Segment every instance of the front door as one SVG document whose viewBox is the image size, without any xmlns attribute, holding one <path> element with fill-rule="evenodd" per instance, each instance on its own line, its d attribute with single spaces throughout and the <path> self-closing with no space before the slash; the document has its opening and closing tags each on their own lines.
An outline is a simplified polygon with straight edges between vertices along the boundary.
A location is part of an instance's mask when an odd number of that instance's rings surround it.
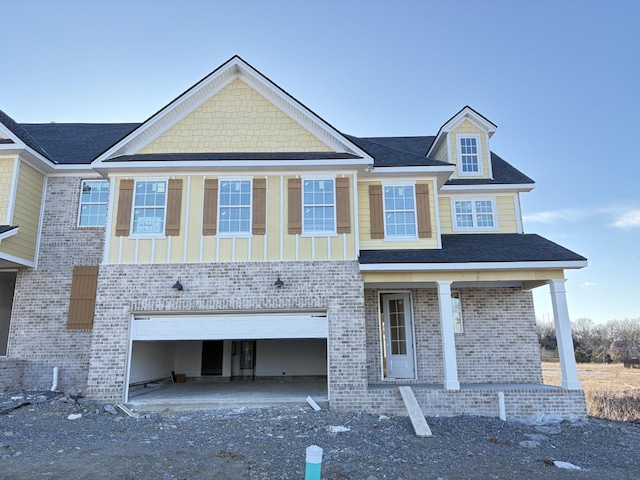
<svg viewBox="0 0 640 480">
<path fill-rule="evenodd" d="M 413 343 L 413 330 L 410 303 L 410 297 L 408 293 L 400 293 L 398 294 L 386 294 L 382 296 L 383 301 L 386 365 L 386 378 L 415 378 Z"/>
</svg>

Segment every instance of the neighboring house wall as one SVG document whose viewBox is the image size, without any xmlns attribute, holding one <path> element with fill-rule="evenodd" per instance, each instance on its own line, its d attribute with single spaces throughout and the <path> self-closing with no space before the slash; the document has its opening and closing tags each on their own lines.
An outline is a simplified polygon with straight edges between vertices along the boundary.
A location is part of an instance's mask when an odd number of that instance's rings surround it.
<svg viewBox="0 0 640 480">
<path fill-rule="evenodd" d="M 91 350 L 91 369 L 88 382 L 88 394 L 103 401 L 122 401 L 125 387 L 125 375 L 131 318 L 133 313 L 178 313 L 197 312 L 201 314 L 227 312 L 259 313 L 279 311 L 323 310 L 327 312 L 329 337 L 328 344 L 329 370 L 328 374 L 333 408 L 346 409 L 354 403 L 354 395 L 362 397 L 366 393 L 364 297 L 362 282 L 357 261 L 311 262 L 294 262 L 208 263 L 195 264 L 132 265 L 101 265 L 99 276 L 96 309 Z M 179 276 L 186 290 L 181 292 L 171 289 L 172 285 Z M 278 276 L 286 283 L 283 289 L 274 289 L 273 283 Z"/>
<path fill-rule="evenodd" d="M 138 152 L 142 154 L 153 153 L 179 152 L 183 153 L 204 152 L 326 152 L 331 151 L 327 146 L 240 79 L 236 79 L 210 99 L 197 108 L 165 133 Z"/>
<path fill-rule="evenodd" d="M 464 332 L 455 335 L 459 382 L 464 383 L 543 383 L 537 342 L 533 304 L 531 292 L 515 288 L 464 288 L 460 290 Z M 411 289 L 413 311 L 416 352 L 417 383 L 443 384 L 443 359 L 438 300 L 436 289 Z M 379 315 L 379 291 L 366 288 L 365 294 L 367 325 L 367 346 L 368 382 L 375 384 L 383 383 L 382 368 L 381 331 Z"/>
<path fill-rule="evenodd" d="M 22 161 L 19 166 L 18 180 L 15 197 L 15 202 L 13 212 L 12 225 L 19 226 L 19 233 L 2 241 L 0 245 L 0 252 L 31 263 L 35 263 L 43 192 L 45 181 L 44 175 Z"/>
<path fill-rule="evenodd" d="M 9 212 L 10 198 L 12 190 L 13 177 L 15 165 L 16 164 L 14 159 L 0 159 L 0 224 L 9 224 L 9 220 L 8 218 Z"/>
<path fill-rule="evenodd" d="M 104 228 L 77 228 L 77 219 L 81 177 L 49 177 L 47 183 L 47 195 L 41 237 L 38 269 L 23 269 L 18 272 L 12 314 L 8 350 L 8 356 L 25 359 L 24 384 L 30 388 L 44 388 L 51 385 L 52 368 L 57 366 L 60 370 L 60 387 L 68 390 L 73 388 L 83 390 L 86 386 L 91 344 L 91 330 L 67 330 L 67 323 L 73 266 L 78 265 L 100 265 L 103 249 Z"/>
</svg>

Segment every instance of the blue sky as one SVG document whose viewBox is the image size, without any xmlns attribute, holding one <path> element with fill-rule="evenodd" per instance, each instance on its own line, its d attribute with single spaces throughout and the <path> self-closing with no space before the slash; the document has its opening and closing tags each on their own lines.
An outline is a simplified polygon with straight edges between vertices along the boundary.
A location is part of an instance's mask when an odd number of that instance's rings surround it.
<svg viewBox="0 0 640 480">
<path fill-rule="evenodd" d="M 589 258 L 589 268 L 568 272 L 568 297 L 571 319 L 587 317 L 601 323 L 610 319 L 640 317 L 640 254 L 639 250 L 640 226 L 640 162 L 636 157 L 640 104 L 640 28 L 640 2 L 630 1 L 423 1 L 224 1 L 23 0 L 2 5 L 3 58 L 0 79 L 0 108 L 19 122 L 119 122 L 142 121 L 236 53 L 341 131 L 358 136 L 430 135 L 467 103 L 498 125 L 491 149 L 537 181 L 536 189 L 522 196 L 525 232 L 540 234 Z M 537 315 L 544 319 L 551 314 L 548 287 L 534 290 Z"/>
</svg>

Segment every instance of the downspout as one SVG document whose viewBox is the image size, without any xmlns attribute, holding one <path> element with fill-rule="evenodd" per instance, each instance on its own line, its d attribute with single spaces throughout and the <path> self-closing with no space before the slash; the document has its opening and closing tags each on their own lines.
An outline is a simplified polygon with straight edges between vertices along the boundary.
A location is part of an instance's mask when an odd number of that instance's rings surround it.
<svg viewBox="0 0 640 480">
<path fill-rule="evenodd" d="M 54 367 L 53 370 L 53 383 L 51 387 L 51 391 L 56 391 L 58 387 L 58 377 L 59 369 L 58 367 Z"/>
</svg>

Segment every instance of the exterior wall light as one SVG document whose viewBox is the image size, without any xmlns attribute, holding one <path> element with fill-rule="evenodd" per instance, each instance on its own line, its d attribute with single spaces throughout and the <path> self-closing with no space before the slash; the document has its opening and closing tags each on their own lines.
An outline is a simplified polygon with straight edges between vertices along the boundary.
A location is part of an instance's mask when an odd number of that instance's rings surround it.
<svg viewBox="0 0 640 480">
<path fill-rule="evenodd" d="M 285 284 L 284 283 L 280 278 L 278 275 L 276 282 L 275 280 L 274 287 L 275 287 L 278 289 L 279 289 L 283 288 Z"/>
<path fill-rule="evenodd" d="M 183 286 L 181 283 L 180 276 L 178 279 L 172 287 L 174 289 L 179 291 L 183 291 Z"/>
</svg>

